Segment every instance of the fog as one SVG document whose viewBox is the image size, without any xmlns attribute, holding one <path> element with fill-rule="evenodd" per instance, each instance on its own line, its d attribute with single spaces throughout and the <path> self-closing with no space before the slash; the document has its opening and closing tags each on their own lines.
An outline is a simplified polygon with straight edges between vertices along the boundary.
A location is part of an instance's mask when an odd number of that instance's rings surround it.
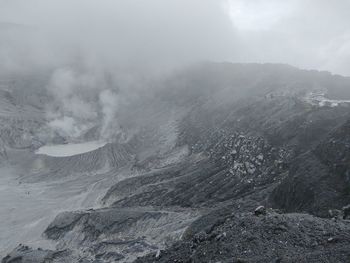
<svg viewBox="0 0 350 263">
<path fill-rule="evenodd" d="M 319 0 L 186 0 L 102 0 L 0 0 L 0 72 L 38 72 L 45 70 L 51 72 L 46 89 L 54 99 L 53 103 L 47 106 L 47 116 L 49 125 L 63 136 L 77 138 L 99 121 L 101 138 L 111 138 L 111 129 L 115 133 L 119 126 L 115 120 L 121 108 L 140 95 L 139 91 L 147 86 L 145 79 L 151 76 L 162 74 L 202 61 L 213 61 L 273 63 L 284 63 L 306 69 L 326 70 L 336 74 L 350 75 L 350 17 L 348 13 L 350 2 L 346 0 L 333 1 Z"/>
<path fill-rule="evenodd" d="M 333 1 L 322 0 L 318 1 L 314 0 L 289 0 L 285 1 L 271 0 L 266 1 L 262 0 L 242 1 L 230 1 L 229 8 L 232 20 L 235 27 L 239 32 L 239 39 L 243 43 L 241 56 L 238 60 L 254 62 L 277 62 L 290 64 L 302 68 L 324 70 L 331 71 L 332 73 L 350 76 L 349 66 L 350 60 L 350 28 L 348 27 L 350 20 L 348 13 L 350 9 L 350 2 L 345 0 Z"/>
<path fill-rule="evenodd" d="M 13 67 L 16 62 L 23 62 L 24 58 L 17 58 L 18 48 L 30 63 L 41 64 L 45 62 L 66 63 L 79 55 L 89 66 L 96 67 L 97 60 L 104 66 L 153 67 L 162 68 L 179 64 L 203 60 L 242 62 L 265 62 L 288 63 L 299 67 L 326 70 L 341 74 L 349 75 L 350 44 L 349 13 L 350 3 L 346 0 L 333 1 L 319 0 L 288 0 L 284 1 L 272 0 L 151 0 L 147 1 L 135 0 L 128 1 L 114 0 L 77 0 L 73 1 L 63 0 L 0 0 L 0 22 L 27 26 L 32 32 L 18 39 L 10 39 L 16 42 L 12 51 L 1 49 L 1 64 L 7 62 Z M 39 35 L 45 39 L 38 39 Z"/>
<path fill-rule="evenodd" d="M 79 57 L 83 62 L 85 66 L 95 67 L 130 67 L 135 68 L 144 67 L 161 68 L 205 59 L 218 60 L 225 60 L 232 56 L 234 42 L 232 37 L 234 33 L 229 17 L 225 14 L 220 1 L 207 0 L 203 1 L 195 0 L 188 1 L 182 0 L 177 1 L 161 0 L 142 1 L 138 0 L 126 1 L 114 1 L 110 0 L 100 1 L 51 1 L 35 0 L 33 1 L 1 1 L 1 16 L 3 21 L 24 25 L 29 25 L 45 39 L 47 47 L 39 47 L 45 54 L 35 59 L 34 63 L 57 56 L 57 63 L 68 62 Z M 26 44 L 33 39 L 25 39 Z"/>
</svg>

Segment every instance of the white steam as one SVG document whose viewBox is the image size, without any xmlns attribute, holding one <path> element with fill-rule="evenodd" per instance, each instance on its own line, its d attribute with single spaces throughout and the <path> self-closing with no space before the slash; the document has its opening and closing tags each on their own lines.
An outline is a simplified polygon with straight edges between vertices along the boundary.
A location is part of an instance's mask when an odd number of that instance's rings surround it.
<svg viewBox="0 0 350 263">
<path fill-rule="evenodd" d="M 119 103 L 119 99 L 118 95 L 114 92 L 110 90 L 105 90 L 100 93 L 99 98 L 100 106 L 102 111 L 103 117 L 103 121 L 101 129 L 101 135 L 102 139 L 107 140 L 117 134 L 119 130 L 119 127 L 118 122 L 116 116 L 118 108 Z"/>
<path fill-rule="evenodd" d="M 61 136 L 71 140 L 76 140 L 80 138 L 91 129 L 96 128 L 99 132 L 95 135 L 101 137 L 95 139 L 101 139 L 106 140 L 114 136 L 118 133 L 118 125 L 115 119 L 118 107 L 118 89 L 109 76 L 98 71 L 89 70 L 84 72 L 79 72 L 70 68 L 63 68 L 55 71 L 52 76 L 48 86 L 49 93 L 54 101 L 48 106 L 47 113 L 47 117 L 50 128 Z"/>
</svg>

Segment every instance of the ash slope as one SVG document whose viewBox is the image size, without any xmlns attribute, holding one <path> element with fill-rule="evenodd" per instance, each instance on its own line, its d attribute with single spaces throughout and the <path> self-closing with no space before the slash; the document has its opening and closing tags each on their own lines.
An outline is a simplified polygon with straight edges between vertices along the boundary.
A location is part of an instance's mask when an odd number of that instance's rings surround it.
<svg viewBox="0 0 350 263">
<path fill-rule="evenodd" d="M 56 250 L 34 249 L 21 245 L 4 258 L 2 262 L 118 262 L 233 262 L 301 262 L 300 255 L 305 255 L 307 262 L 348 262 L 350 241 L 350 222 L 340 219 L 335 221 L 328 218 L 328 210 L 340 209 L 350 202 L 350 195 L 348 131 L 350 117 L 349 104 L 343 103 L 332 105 L 309 102 L 310 93 L 322 92 L 330 98 L 350 99 L 350 79 L 331 75 L 325 72 L 303 71 L 285 65 L 227 64 L 206 63 L 183 71 L 153 84 L 157 87 L 154 96 L 132 113 L 133 118 L 126 123 L 126 131 L 138 129 L 128 142 L 109 144 L 93 152 L 65 158 L 35 157 L 27 162 L 36 164 L 36 170 L 25 178 L 27 182 L 54 180 L 72 174 L 83 175 L 94 171 L 115 182 L 100 200 L 101 208 L 59 214 L 43 233 L 45 237 L 56 242 Z M 255 217 L 252 212 L 259 205 L 273 208 L 265 216 Z"/>
</svg>

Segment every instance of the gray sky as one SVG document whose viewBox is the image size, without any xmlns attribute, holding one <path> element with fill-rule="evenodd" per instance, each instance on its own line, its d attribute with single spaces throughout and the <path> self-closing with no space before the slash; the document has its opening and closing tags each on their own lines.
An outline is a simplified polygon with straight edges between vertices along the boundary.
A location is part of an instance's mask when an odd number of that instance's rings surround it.
<svg viewBox="0 0 350 263">
<path fill-rule="evenodd" d="M 344 75 L 350 75 L 350 0 L 344 0 L 167 0 L 0 0 L 0 21 L 33 26 L 34 30 L 24 35 L 0 35 L 0 53 L 1 63 L 13 68 L 20 67 L 28 63 L 41 65 L 66 63 L 73 56 L 82 56 L 87 64 L 102 67 L 116 66 L 161 68 L 204 60 L 243 62 L 266 62 L 287 63 L 298 67 L 325 70 Z"/>
</svg>

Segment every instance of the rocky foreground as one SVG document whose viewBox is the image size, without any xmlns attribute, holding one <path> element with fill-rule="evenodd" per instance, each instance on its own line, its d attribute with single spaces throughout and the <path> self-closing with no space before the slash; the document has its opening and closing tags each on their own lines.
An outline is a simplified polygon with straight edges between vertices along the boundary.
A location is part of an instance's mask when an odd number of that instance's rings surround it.
<svg viewBox="0 0 350 263">
<path fill-rule="evenodd" d="M 70 157 L 55 158 L 44 156 L 31 156 L 26 163 L 26 168 L 35 164 L 35 170 L 22 178 L 24 182 L 48 181 L 67 176 L 83 176 L 94 172 L 114 179 L 99 200 L 99 207 L 83 210 L 59 213 L 42 235 L 56 244 L 56 249 L 32 248 L 30 244 L 20 245 L 2 259 L 3 263 L 18 262 L 256 262 L 350 262 L 350 222 L 348 218 L 350 199 L 350 107 L 346 102 L 335 104 L 318 104 L 310 101 L 310 93 L 322 91 L 329 100 L 341 97 L 345 102 L 350 96 L 350 79 L 322 72 L 302 71 L 285 65 L 241 65 L 208 63 L 180 73 L 157 83 L 156 95 L 130 114 L 136 122 L 123 125 L 126 134 L 133 132 L 128 140 L 111 143 L 93 152 Z M 14 150 L 6 144 L 6 153 L 9 157 Z"/>
<path fill-rule="evenodd" d="M 323 219 L 305 214 L 282 214 L 269 209 L 266 214 L 254 215 L 254 213 L 233 213 L 217 218 L 216 224 L 208 224 L 199 231 L 198 227 L 188 227 L 181 241 L 164 250 L 159 250 L 143 258 L 139 258 L 134 262 L 243 262 L 350 262 L 350 221 Z M 10 254 L 1 261 L 5 263 L 15 262 L 117 262 L 126 259 L 121 253 L 103 252 L 103 248 L 96 248 L 94 260 L 88 260 L 77 257 L 69 250 L 52 251 L 39 249 L 34 250 L 26 246 L 20 245 Z M 122 242 L 115 241 L 99 245 L 103 247 L 116 245 L 120 247 Z"/>
</svg>

